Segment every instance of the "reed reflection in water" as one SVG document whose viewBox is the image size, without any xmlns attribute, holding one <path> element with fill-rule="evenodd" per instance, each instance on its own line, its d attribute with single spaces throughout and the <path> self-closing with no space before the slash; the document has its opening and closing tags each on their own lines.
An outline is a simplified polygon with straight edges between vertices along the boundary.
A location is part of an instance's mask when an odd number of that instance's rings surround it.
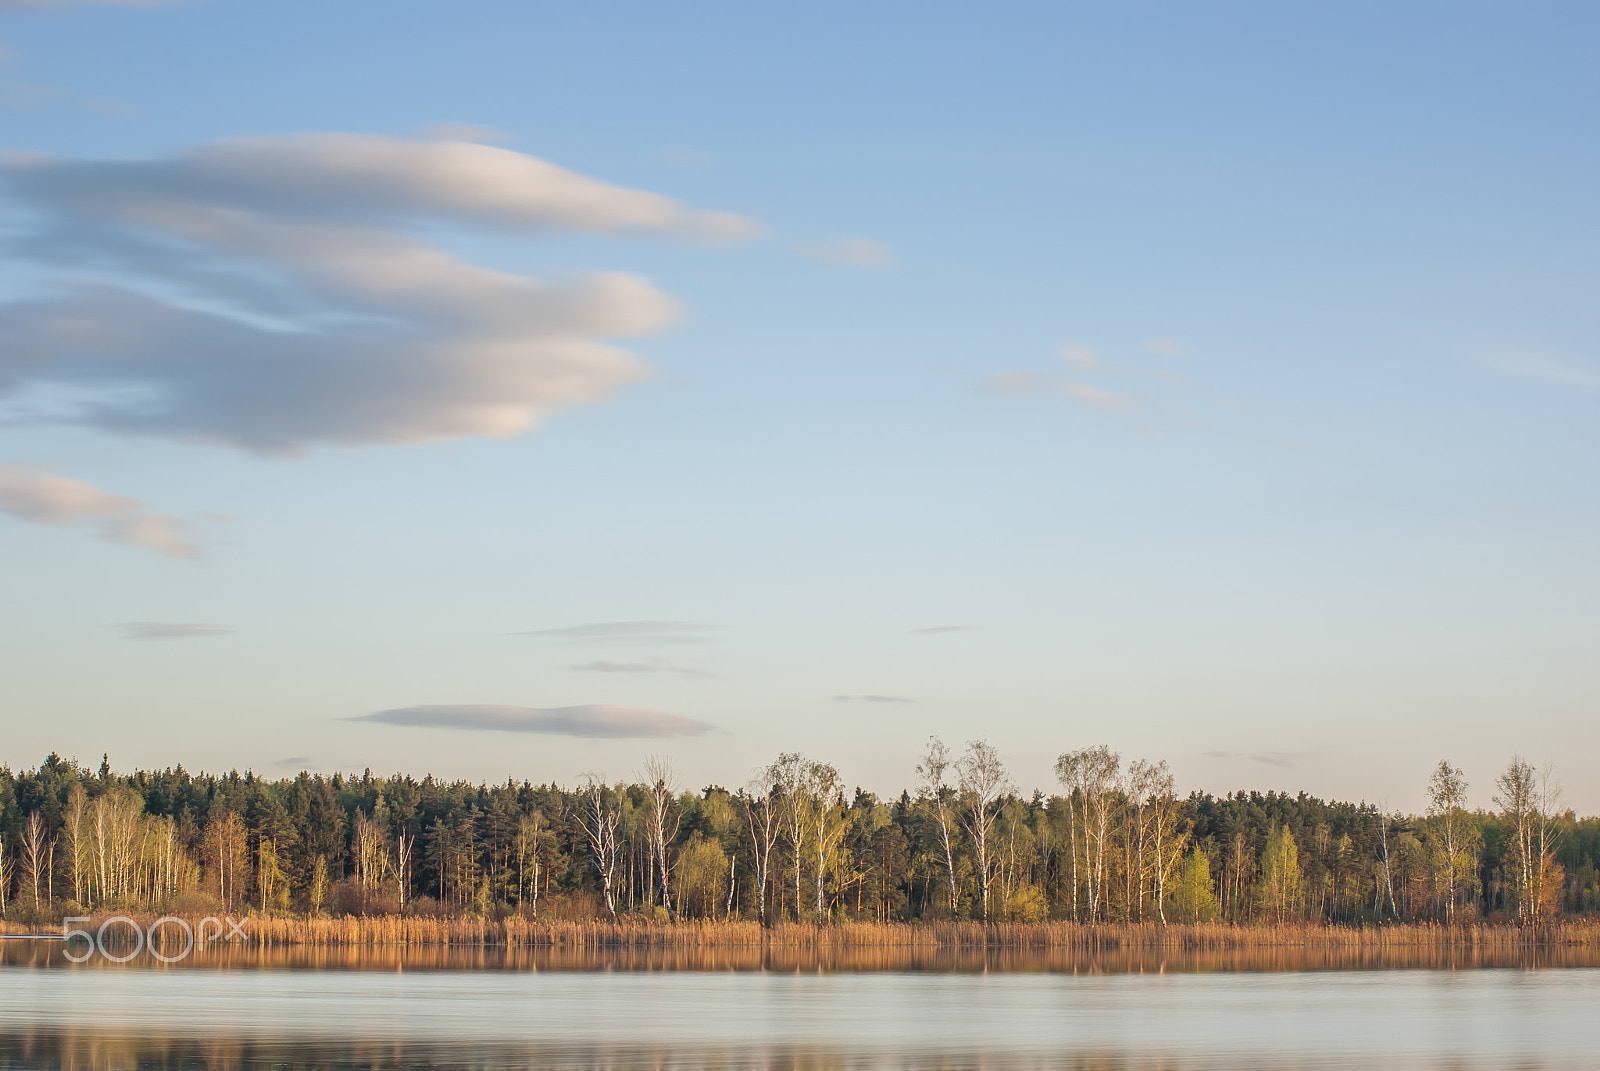
<svg viewBox="0 0 1600 1071">
<path fill-rule="evenodd" d="M 1600 970 L 1418 970 L 1122 973 L 988 970 L 825 971 L 491 970 L 422 969 L 348 970 L 252 969 L 242 959 L 222 967 L 0 968 L 0 1066 L 88 1068 L 268 1067 L 653 1068 L 1267 1068 L 1559 1068 L 1593 1066 L 1592 1009 L 1600 995 Z"/>
<path fill-rule="evenodd" d="M 1153 973 L 1431 969 L 1600 967 L 1600 945 L 1263 946 L 1231 948 L 1006 948 L 909 946 L 767 947 L 739 945 L 661 946 L 327 945 L 252 945 L 217 943 L 198 949 L 171 969 L 196 967 L 341 970 L 684 971 L 853 972 L 889 971 L 1109 973 Z M 71 967 L 60 942 L 0 942 L 0 965 Z M 135 955 L 129 966 L 164 967 L 147 950 Z M 82 967 L 116 969 L 98 955 Z"/>
</svg>

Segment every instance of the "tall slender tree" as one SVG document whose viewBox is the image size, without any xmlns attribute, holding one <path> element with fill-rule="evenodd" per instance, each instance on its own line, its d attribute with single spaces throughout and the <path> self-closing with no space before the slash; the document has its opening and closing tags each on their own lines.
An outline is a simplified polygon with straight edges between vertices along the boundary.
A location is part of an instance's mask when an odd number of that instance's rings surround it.
<svg viewBox="0 0 1600 1071">
<path fill-rule="evenodd" d="M 924 756 L 916 769 L 919 779 L 919 791 L 929 799 L 943 851 L 944 872 L 947 883 L 950 913 L 954 915 L 958 908 L 956 877 L 950 818 L 947 812 L 945 798 L 946 791 L 945 776 L 951 762 L 946 745 L 936 736 L 930 736 Z"/>
<path fill-rule="evenodd" d="M 1454 922 L 1458 899 L 1458 875 L 1461 869 L 1463 815 L 1467 801 L 1467 783 L 1462 770 L 1441 759 L 1431 775 L 1428 785 L 1428 816 L 1436 821 L 1440 836 L 1440 860 L 1436 882 L 1445 893 L 1445 922 Z"/>
<path fill-rule="evenodd" d="M 984 922 L 990 919 L 990 884 L 989 837 L 997 812 L 996 804 L 1012 787 L 1005 769 L 995 748 L 984 740 L 969 741 L 966 751 L 957 764 L 958 781 L 962 803 L 962 821 L 973 845 L 978 872 L 981 910 Z"/>
</svg>

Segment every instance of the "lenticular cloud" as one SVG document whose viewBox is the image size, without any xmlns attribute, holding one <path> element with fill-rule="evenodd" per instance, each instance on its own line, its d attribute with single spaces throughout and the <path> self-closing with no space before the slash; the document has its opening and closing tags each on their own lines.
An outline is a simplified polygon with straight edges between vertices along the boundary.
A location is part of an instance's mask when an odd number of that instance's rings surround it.
<svg viewBox="0 0 1600 1071">
<path fill-rule="evenodd" d="M 462 226 L 533 235 L 557 230 L 735 240 L 755 232 L 739 217 L 691 211 L 658 194 L 607 185 L 523 154 L 485 145 L 330 134 L 224 141 L 164 160 L 85 162 L 14 158 L 0 170 L 0 180 L 36 223 L 17 251 L 56 280 L 44 296 L 0 307 L 0 397 L 51 399 L 51 416 L 109 429 L 286 453 L 319 443 L 370 444 L 521 434 L 561 407 L 597 400 L 648 373 L 639 360 L 605 340 L 650 335 L 673 321 L 673 300 L 637 275 L 606 272 L 550 282 L 472 265 L 417 235 L 418 229 Z"/>
</svg>

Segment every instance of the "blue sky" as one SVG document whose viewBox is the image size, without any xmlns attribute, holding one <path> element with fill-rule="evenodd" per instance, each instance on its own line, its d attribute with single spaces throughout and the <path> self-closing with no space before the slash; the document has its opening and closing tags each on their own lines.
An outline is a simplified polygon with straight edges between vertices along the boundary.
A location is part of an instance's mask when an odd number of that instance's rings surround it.
<svg viewBox="0 0 1600 1071">
<path fill-rule="evenodd" d="M 0 555 L 3 760 L 32 766 L 50 749 L 116 765 L 394 770 L 571 781 L 586 769 L 626 776 L 647 752 L 669 752 L 689 782 L 733 784 L 784 748 L 832 759 L 849 781 L 886 792 L 907 784 L 923 737 L 990 738 L 1023 788 L 1048 787 L 1055 754 L 1092 743 L 1171 762 L 1186 789 L 1285 788 L 1413 806 L 1439 757 L 1466 767 L 1477 805 L 1512 752 L 1555 764 L 1575 806 L 1597 809 L 1599 328 L 1595 10 L 1587 5 L 812 5 L 184 4 L 0 3 L 0 239 Z"/>
</svg>

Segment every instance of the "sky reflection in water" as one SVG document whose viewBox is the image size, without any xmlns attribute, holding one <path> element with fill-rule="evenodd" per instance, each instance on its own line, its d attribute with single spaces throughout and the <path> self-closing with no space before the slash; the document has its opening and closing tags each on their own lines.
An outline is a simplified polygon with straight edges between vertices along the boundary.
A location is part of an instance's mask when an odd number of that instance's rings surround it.
<svg viewBox="0 0 1600 1071">
<path fill-rule="evenodd" d="M 458 969 L 438 957 L 381 969 L 373 959 L 347 961 L 350 970 L 318 970 L 220 957 L 211 966 L 62 968 L 15 955 L 0 975 L 0 1063 L 8 1067 L 195 1067 L 914 1068 L 1507 1067 L 1591 1067 L 1595 1036 L 1590 1013 L 1600 992 L 1600 969 L 1556 969 L 1226 971 L 1191 962 L 1189 970 L 1022 970 L 630 970 L 626 962 L 586 970 Z"/>
</svg>

